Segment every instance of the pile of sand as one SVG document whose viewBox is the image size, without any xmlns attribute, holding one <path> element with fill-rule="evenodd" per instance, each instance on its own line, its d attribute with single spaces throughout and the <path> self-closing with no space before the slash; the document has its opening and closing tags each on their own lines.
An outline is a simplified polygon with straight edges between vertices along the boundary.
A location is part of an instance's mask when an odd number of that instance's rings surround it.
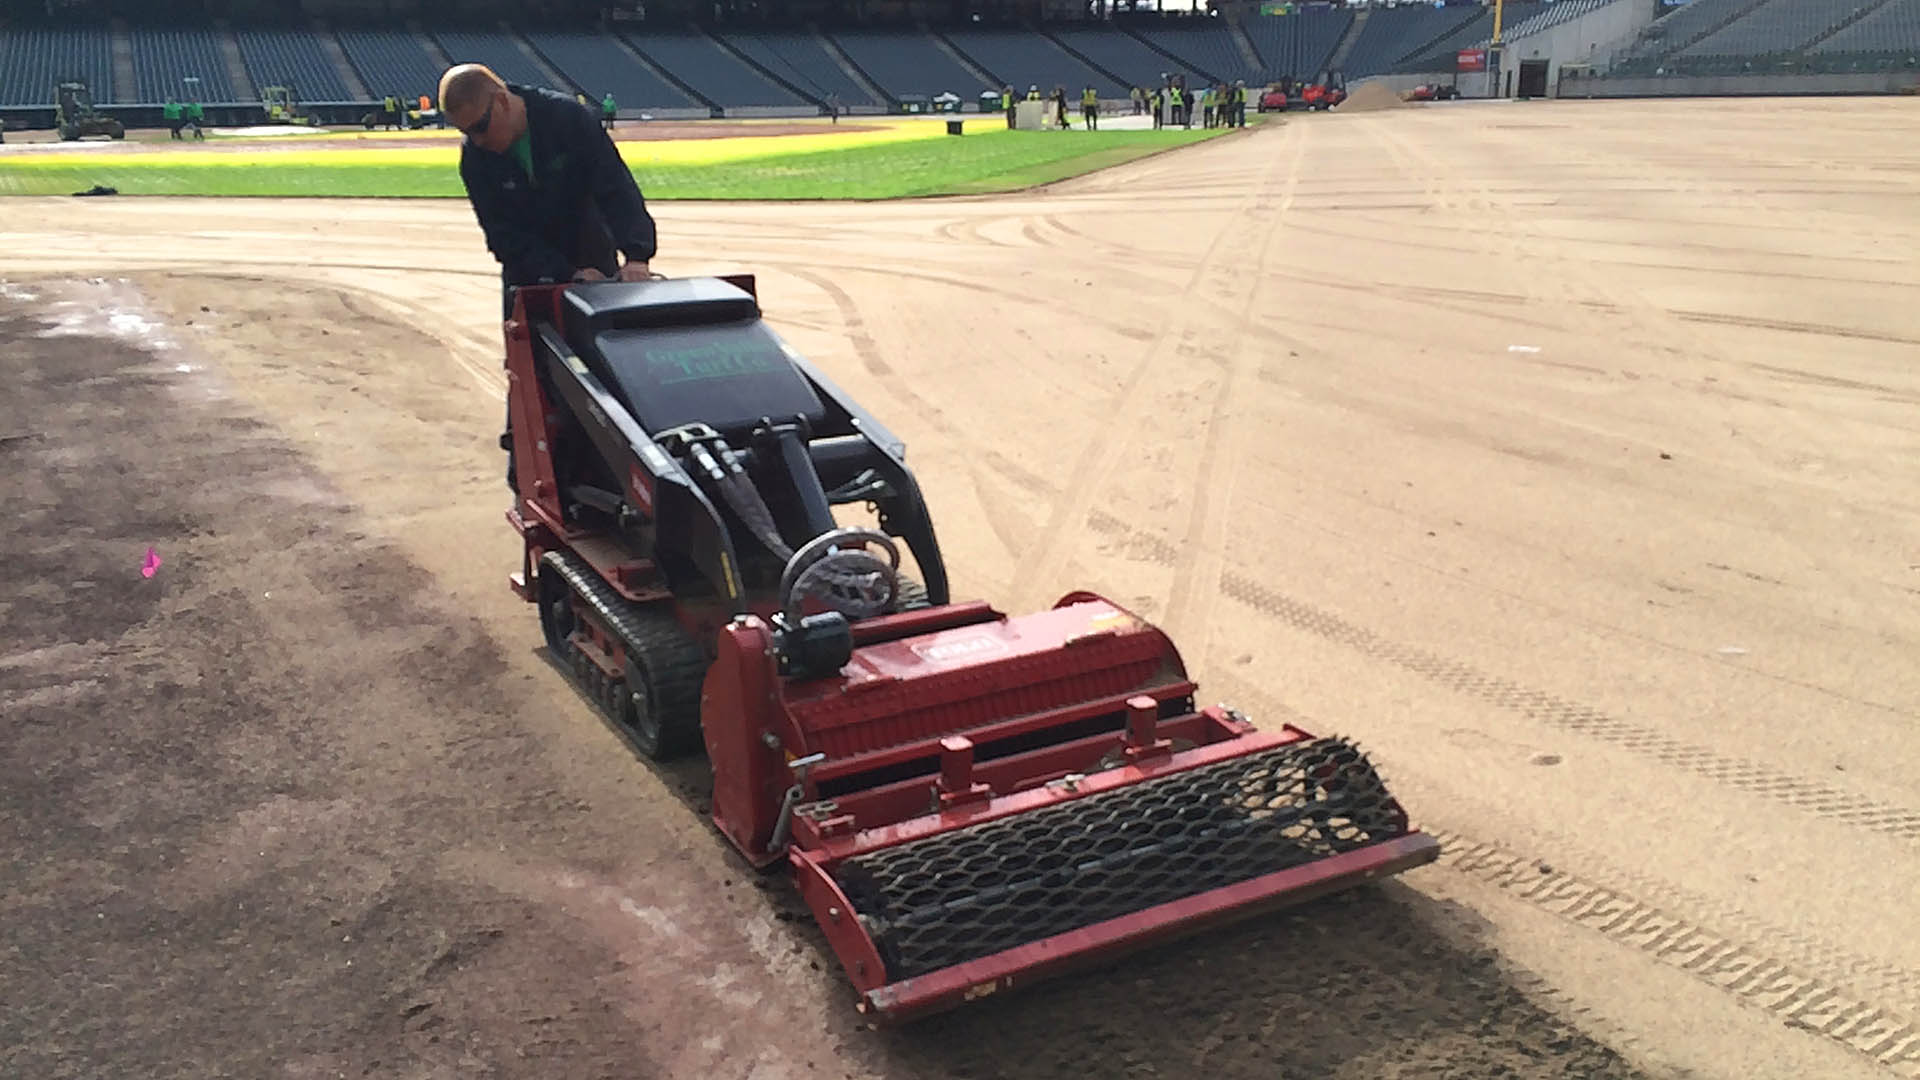
<svg viewBox="0 0 1920 1080">
<path fill-rule="evenodd" d="M 1333 110 L 1341 113 L 1373 111 L 1383 109 L 1401 107 L 1403 103 L 1399 96 L 1382 82 L 1371 81 L 1363 84 L 1349 94 L 1348 98 Z"/>
</svg>

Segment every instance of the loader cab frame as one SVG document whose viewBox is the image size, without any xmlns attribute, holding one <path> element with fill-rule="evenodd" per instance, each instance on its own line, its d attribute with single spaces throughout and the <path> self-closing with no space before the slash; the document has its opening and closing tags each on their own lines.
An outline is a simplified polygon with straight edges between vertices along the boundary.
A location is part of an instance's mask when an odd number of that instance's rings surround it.
<svg viewBox="0 0 1920 1080">
<path fill-rule="evenodd" d="M 904 443 L 763 322 L 752 276 L 741 276 L 523 287 L 517 290 L 506 333 L 513 431 L 515 464 L 521 494 L 510 517 L 531 542 L 517 589 L 523 589 L 543 545 L 598 552 L 603 574 L 630 602 L 671 602 L 683 625 L 705 644 L 733 617 L 779 611 L 778 585 L 785 563 L 765 540 L 796 548 L 836 526 L 833 507 L 866 502 L 886 534 L 905 540 L 932 604 L 948 602 L 948 580 L 928 508 L 904 456 Z M 769 521 L 728 501 L 736 491 L 743 477 L 768 510 Z"/>
</svg>

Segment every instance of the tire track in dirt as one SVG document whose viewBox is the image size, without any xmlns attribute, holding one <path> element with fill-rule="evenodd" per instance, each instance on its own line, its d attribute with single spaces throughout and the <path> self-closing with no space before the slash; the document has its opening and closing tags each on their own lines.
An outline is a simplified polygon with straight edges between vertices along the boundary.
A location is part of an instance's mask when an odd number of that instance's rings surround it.
<svg viewBox="0 0 1920 1080">
<path fill-rule="evenodd" d="M 1682 970 L 1723 992 L 1906 1076 L 1920 1077 L 1920 1029 L 1912 1018 L 1920 996 L 1920 974 L 1856 955 L 1808 935 L 1771 926 L 1737 909 L 1692 895 L 1663 882 L 1618 870 L 1589 854 L 1574 854 L 1575 863 L 1603 869 L 1586 873 L 1540 872 L 1540 859 L 1450 828 L 1431 830 L 1445 844 L 1439 865 L 1481 880 L 1567 921 Z M 1276 594 L 1239 574 L 1222 576 L 1226 597 L 1510 710 L 1625 746 L 1700 775 L 1839 820 L 1909 838 L 1920 834 L 1920 814 L 1876 804 L 1814 782 L 1784 776 L 1719 756 L 1573 702 L 1475 671 L 1468 666 L 1390 642 L 1343 619 Z M 1087 527 L 1121 542 L 1130 555 L 1168 566 L 1179 565 L 1182 555 L 1174 543 L 1095 510 Z M 1208 681 L 1255 716 L 1279 717 L 1316 731 L 1320 726 L 1234 676 L 1217 672 Z M 1059 494 L 1044 478 L 993 454 L 984 461 L 1020 486 L 1045 498 Z M 1905 1000 L 1905 1008 L 1870 999 L 1872 992 Z M 1466 813 L 1462 816 L 1486 822 L 1496 815 Z"/>
<path fill-rule="evenodd" d="M 1276 204 L 1271 190 L 1275 173 L 1269 173 L 1247 217 L 1245 235 L 1255 269 L 1250 277 L 1241 272 L 1248 260 L 1229 257 L 1217 265 L 1208 293 L 1215 294 L 1238 287 L 1244 293 L 1230 325 L 1210 324 L 1217 339 L 1206 346 L 1206 355 L 1226 366 L 1205 424 L 1205 442 L 1193 485 L 1193 500 L 1181 546 L 1188 554 L 1176 573 L 1168 596 L 1166 627 L 1175 638 L 1191 641 L 1198 657 L 1211 656 L 1215 620 L 1211 617 L 1221 593 L 1233 496 L 1245 456 L 1240 445 L 1245 427 L 1237 413 L 1245 406 L 1241 389 L 1263 369 L 1261 358 L 1250 353 L 1245 327 L 1249 326 L 1277 237 L 1294 203 L 1311 129 L 1303 126 L 1289 131 L 1291 152 Z"/>
<path fill-rule="evenodd" d="M 1520 265 L 1537 268 L 1523 279 L 1530 284 L 1547 280 L 1559 292 L 1575 318 L 1590 325 L 1597 340 L 1628 341 L 1651 356 L 1664 355 L 1717 372 L 1721 378 L 1756 368 L 1744 355 L 1736 358 L 1692 324 L 1715 319 L 1687 318 L 1685 313 L 1669 310 L 1617 276 L 1594 274 L 1590 264 L 1574 258 L 1555 258 L 1553 238 L 1542 235 L 1528 208 L 1500 198 L 1488 184 L 1464 175 L 1453 163 L 1441 160 L 1399 135 L 1387 135 L 1431 171 L 1453 175 L 1453 184 L 1472 191 L 1478 204 L 1502 220 L 1501 242 Z M 1820 419 L 1787 410 L 1773 417 L 1775 429 L 1796 428 L 1796 440 L 1805 445 L 1821 445 L 1824 434 Z M 1750 193 L 1736 191 L 1728 197 L 1742 209 L 1761 214 L 1776 212 L 1764 200 Z M 1777 532 L 1776 537 L 1793 545 L 1810 565 L 1819 563 L 1819 554 L 1793 541 L 1787 532 Z M 1725 415 L 1701 419 L 1738 426 Z M 1748 454 L 1758 453 L 1752 444 L 1741 444 Z M 1575 284 L 1584 288 L 1585 297 L 1574 291 Z M 1595 317 L 1602 310 L 1609 318 Z"/>
<path fill-rule="evenodd" d="M 1147 393 L 1150 375 L 1169 356 L 1192 355 L 1197 349 L 1196 339 L 1211 326 L 1205 314 L 1182 317 L 1179 332 L 1162 334 L 1129 371 L 1111 409 L 1105 436 L 1090 443 L 1081 453 L 1068 476 L 1063 499 L 1056 502 L 1029 557 L 1022 562 L 1010 590 L 1023 603 L 1039 603 L 1044 584 L 1059 578 L 1074 549 L 1081 527 L 1103 487 L 1102 479 L 1111 476 L 1157 400 Z M 1197 292 L 1213 270 L 1222 274 L 1225 288 L 1251 289 L 1252 284 L 1234 281 L 1233 262 L 1223 257 L 1226 245 L 1247 240 L 1247 232 L 1240 227 L 1242 216 L 1261 198 L 1262 191 L 1250 191 L 1236 202 L 1234 211 L 1213 238 L 1173 304 L 1176 312 L 1191 306 Z M 1300 128 L 1287 128 L 1274 146 L 1275 151 L 1298 142 Z"/>
<path fill-rule="evenodd" d="M 1736 909 L 1686 895 L 1664 883 L 1606 868 L 1604 877 L 1552 869 L 1540 858 L 1448 828 L 1432 828 L 1444 846 L 1438 865 L 1494 886 L 1549 913 L 1686 972 L 1713 987 L 1903 1075 L 1920 1078 L 1920 1031 L 1910 1009 L 1872 1000 L 1863 989 L 1920 1003 L 1920 974 L 1851 954 L 1810 936 L 1774 928 Z M 1401 646 L 1364 648 L 1382 642 L 1375 634 L 1295 602 L 1286 609 L 1337 641 L 1386 658 L 1425 662 L 1429 670 L 1456 674 L 1456 689 L 1506 691 L 1502 706 L 1519 711 L 1545 703 L 1563 708 L 1574 717 L 1600 716 L 1616 734 L 1631 726 L 1599 713 Z M 1323 727 L 1232 675 L 1216 672 L 1208 682 L 1255 717 L 1280 718 L 1314 732 Z M 1130 551 L 1165 566 L 1181 558 L 1174 544 L 1097 511 L 1088 527 L 1121 540 Z M 1242 603 L 1257 585 L 1229 572 L 1225 594 Z M 1603 860 L 1575 854 L 1574 862 L 1602 868 Z M 1641 728 L 1655 743 L 1677 743 Z M 1495 817 L 1463 811 L 1461 816 L 1486 821 Z M 1786 783 L 1802 788 L 1819 786 L 1789 779 Z M 1705 908 L 1708 916 L 1688 915 Z"/>
<path fill-rule="evenodd" d="M 1463 834 L 1446 822 L 1421 827 L 1443 843 L 1437 865 L 1499 889 L 1569 923 L 1690 974 L 1710 986 L 1908 1077 L 1920 1075 L 1920 974 L 1851 953 L 1814 938 L 1766 923 L 1741 910 L 1614 866 L 1558 835 L 1537 835 L 1554 854 L 1551 861 Z M 1252 717 L 1272 717 L 1316 733 L 1325 726 L 1274 699 L 1240 677 L 1219 673 L 1210 680 Z M 1501 812 L 1456 794 L 1450 796 L 1454 817 L 1484 823 L 1502 821 Z M 1570 862 L 1589 868 L 1588 873 L 1570 873 L 1560 868 Z"/>
<path fill-rule="evenodd" d="M 1244 575 L 1230 571 L 1222 576 L 1222 595 L 1263 614 L 1418 675 L 1437 684 L 1528 719 L 1617 746 L 1654 761 L 1828 820 L 1907 841 L 1920 841 L 1920 811 L 1871 799 L 1813 780 L 1792 776 L 1669 737 L 1655 729 L 1607 714 L 1601 710 L 1491 674 L 1413 646 L 1393 642 L 1339 616 L 1277 592 Z M 1090 530 L 1122 540 L 1133 551 L 1160 565 L 1177 566 L 1185 556 L 1172 542 L 1139 529 L 1105 512 L 1093 511 L 1085 523 Z"/>
<path fill-rule="evenodd" d="M 1849 826 L 1911 842 L 1920 841 L 1920 811 L 1867 798 L 1815 780 L 1797 777 L 1673 738 L 1653 728 L 1611 715 L 1603 711 L 1475 668 L 1428 651 L 1389 640 L 1339 616 L 1273 590 L 1231 570 L 1222 577 L 1222 594 L 1249 608 L 1374 659 L 1384 661 L 1434 683 L 1535 722 L 1588 737 L 1743 792 Z M 1111 534 L 1132 529 L 1115 518 L 1091 519 L 1088 527 Z M 1173 557 L 1173 545 L 1151 539 L 1144 542 Z"/>
</svg>

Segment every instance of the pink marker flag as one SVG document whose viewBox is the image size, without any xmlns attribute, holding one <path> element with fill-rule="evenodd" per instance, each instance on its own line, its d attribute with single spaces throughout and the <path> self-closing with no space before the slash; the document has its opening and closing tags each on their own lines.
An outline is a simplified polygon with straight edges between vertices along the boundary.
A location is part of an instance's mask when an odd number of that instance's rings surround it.
<svg viewBox="0 0 1920 1080">
<path fill-rule="evenodd" d="M 143 577 L 152 578 L 163 561 L 155 549 L 150 546 L 146 551 L 145 558 L 141 570 Z"/>
</svg>

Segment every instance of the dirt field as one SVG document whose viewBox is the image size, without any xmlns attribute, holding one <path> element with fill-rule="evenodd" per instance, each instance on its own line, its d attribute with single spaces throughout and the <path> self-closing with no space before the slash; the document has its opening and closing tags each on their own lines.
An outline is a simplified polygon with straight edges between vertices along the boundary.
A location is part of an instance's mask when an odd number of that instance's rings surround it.
<svg viewBox="0 0 1920 1080">
<path fill-rule="evenodd" d="M 1448 855 L 1404 878 L 892 1033 L 864 1029 L 826 946 L 784 887 L 751 879 L 705 820 L 700 766 L 658 771 L 632 757 L 542 656 L 536 618 L 504 585 L 519 559 L 503 514 L 497 274 L 464 203 L 9 199 L 0 236 L 0 464 L 8 479 L 0 663 L 0 833 L 12 854 L 0 900 L 0 1075 L 28 1077 L 1342 1077 L 1920 1077 L 1920 413 L 1920 101 L 1887 101 L 1483 104 L 1306 117 L 1021 197 L 855 206 L 657 205 L 666 274 L 754 271 L 775 325 L 906 438 L 961 591 L 1019 610 L 1091 586 L 1166 624 L 1211 699 L 1360 740 Z"/>
</svg>

